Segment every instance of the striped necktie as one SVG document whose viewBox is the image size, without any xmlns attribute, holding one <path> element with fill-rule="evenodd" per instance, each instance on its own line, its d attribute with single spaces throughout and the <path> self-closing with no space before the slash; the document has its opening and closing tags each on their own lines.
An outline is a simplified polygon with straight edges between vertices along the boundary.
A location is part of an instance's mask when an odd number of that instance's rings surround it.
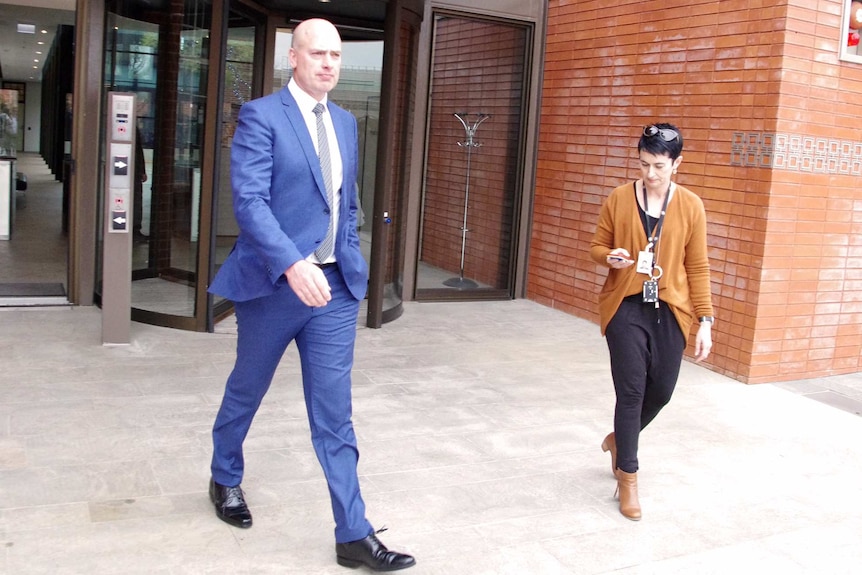
<svg viewBox="0 0 862 575">
<path fill-rule="evenodd" d="M 328 140 L 322 117 L 325 108 L 321 103 L 317 103 L 313 110 L 316 117 L 316 123 L 318 143 L 318 152 L 320 165 L 326 189 L 327 201 L 330 208 L 330 213 L 329 224 L 326 235 L 323 241 L 315 251 L 315 255 L 322 264 L 332 255 L 334 247 L 333 210 L 334 195 L 330 154 Z"/>
</svg>

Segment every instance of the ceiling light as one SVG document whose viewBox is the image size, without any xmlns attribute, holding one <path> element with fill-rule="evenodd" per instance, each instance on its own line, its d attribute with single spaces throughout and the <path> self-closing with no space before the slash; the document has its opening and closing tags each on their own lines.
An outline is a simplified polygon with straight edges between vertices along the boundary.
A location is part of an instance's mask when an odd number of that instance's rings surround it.
<svg viewBox="0 0 862 575">
<path fill-rule="evenodd" d="M 35 34 L 35 24 L 29 24 L 17 23 L 17 31 L 20 33 L 31 34 Z"/>
<path fill-rule="evenodd" d="M 48 33 L 46 29 L 42 29 L 41 32 L 42 34 L 46 34 Z"/>
</svg>

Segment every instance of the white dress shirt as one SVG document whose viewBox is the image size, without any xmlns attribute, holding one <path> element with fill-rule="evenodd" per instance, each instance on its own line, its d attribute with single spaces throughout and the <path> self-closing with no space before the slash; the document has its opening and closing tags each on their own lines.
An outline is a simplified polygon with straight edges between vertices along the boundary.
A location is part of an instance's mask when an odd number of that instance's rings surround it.
<svg viewBox="0 0 862 575">
<path fill-rule="evenodd" d="M 330 150 L 331 170 L 332 168 L 333 203 L 331 207 L 334 230 L 337 230 L 340 212 L 339 208 L 342 190 L 343 178 L 343 165 L 337 138 L 331 117 L 328 108 L 328 100 L 325 95 L 320 102 L 325 108 L 322 118 L 327 136 L 327 140 Z M 316 116 L 313 109 L 319 102 L 303 91 L 291 77 L 288 83 L 288 89 L 298 105 L 306 124 L 314 146 L 319 156 Z M 319 262 L 313 253 L 306 259 L 314 263 L 328 263 L 336 261 L 334 255 L 325 262 Z"/>
</svg>

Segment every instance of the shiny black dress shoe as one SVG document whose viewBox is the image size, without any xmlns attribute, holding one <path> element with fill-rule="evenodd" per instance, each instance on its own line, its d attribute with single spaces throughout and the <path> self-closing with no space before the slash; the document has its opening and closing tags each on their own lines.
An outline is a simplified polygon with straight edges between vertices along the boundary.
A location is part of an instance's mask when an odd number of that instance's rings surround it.
<svg viewBox="0 0 862 575">
<path fill-rule="evenodd" d="M 240 486 L 230 487 L 224 486 L 217 483 L 212 479 L 210 480 L 209 491 L 210 498 L 215 506 L 216 515 L 222 520 L 237 527 L 244 528 L 248 528 L 252 526 L 252 517 L 248 508 L 244 500 L 244 495 Z"/>
<path fill-rule="evenodd" d="M 347 543 L 336 543 L 337 563 L 345 567 L 356 568 L 364 565 L 375 571 L 394 571 L 410 567 L 415 564 L 415 560 L 412 556 L 388 550 L 386 546 L 377 538 L 376 534 L 372 534 L 363 539 Z"/>
</svg>

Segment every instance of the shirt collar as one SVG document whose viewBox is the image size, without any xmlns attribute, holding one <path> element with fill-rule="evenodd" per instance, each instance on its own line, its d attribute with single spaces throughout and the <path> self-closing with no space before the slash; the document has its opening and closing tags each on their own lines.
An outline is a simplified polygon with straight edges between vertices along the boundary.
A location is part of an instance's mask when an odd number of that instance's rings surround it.
<svg viewBox="0 0 862 575">
<path fill-rule="evenodd" d="M 288 83 L 288 89 L 296 101 L 301 111 L 305 113 L 313 113 L 313 110 L 318 101 L 301 89 L 295 81 L 293 77 L 291 77 Z M 325 107 L 323 108 L 328 109 L 328 98 L 325 94 L 323 98 L 320 102 Z"/>
</svg>

